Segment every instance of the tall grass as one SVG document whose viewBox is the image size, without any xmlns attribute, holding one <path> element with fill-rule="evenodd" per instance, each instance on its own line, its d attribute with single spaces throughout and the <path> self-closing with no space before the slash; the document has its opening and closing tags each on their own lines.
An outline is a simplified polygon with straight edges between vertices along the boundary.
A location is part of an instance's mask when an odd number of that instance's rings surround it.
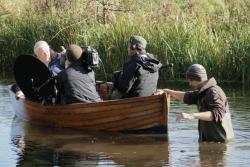
<svg viewBox="0 0 250 167">
<path fill-rule="evenodd" d="M 199 63 L 204 65 L 208 72 L 209 76 L 213 76 L 220 80 L 229 80 L 246 82 L 250 82 L 250 2 L 246 0 L 240 0 L 236 1 L 230 0 L 201 0 L 197 1 L 193 0 L 188 1 L 178 0 L 160 1 L 140 0 L 135 2 L 131 0 L 120 1 L 116 0 L 97 1 L 79 0 L 74 2 L 70 0 L 64 1 L 66 5 L 62 5 L 56 6 L 51 2 L 47 8 L 42 8 L 41 4 L 37 4 L 30 6 L 25 3 L 19 6 L 20 10 L 12 10 L 11 5 L 8 5 L 8 1 L 1 0 L 0 5 L 2 8 L 0 12 L 0 63 L 1 75 L 4 77 L 10 76 L 12 72 L 13 63 L 16 56 L 23 53 L 32 53 L 33 44 L 38 40 L 46 40 L 57 51 L 61 45 L 67 46 L 72 43 L 84 45 L 91 45 L 97 49 L 104 63 L 107 73 L 111 73 L 116 70 L 121 69 L 124 62 L 128 59 L 127 52 L 127 39 L 130 35 L 137 34 L 144 36 L 148 41 L 148 51 L 155 54 L 163 63 L 174 63 L 174 73 L 167 72 L 161 76 L 170 79 L 181 79 L 185 78 L 185 72 L 188 66 L 194 63 Z M 103 75 L 102 71 L 98 71 L 99 76 Z"/>
</svg>

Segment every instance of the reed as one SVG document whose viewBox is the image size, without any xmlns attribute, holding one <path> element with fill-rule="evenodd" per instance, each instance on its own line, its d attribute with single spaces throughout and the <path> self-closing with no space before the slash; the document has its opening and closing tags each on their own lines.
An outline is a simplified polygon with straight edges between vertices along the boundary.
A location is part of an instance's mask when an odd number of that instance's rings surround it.
<svg viewBox="0 0 250 167">
<path fill-rule="evenodd" d="M 119 2 L 115 0 L 111 1 L 65 0 L 63 4 L 56 4 L 57 0 L 51 1 L 47 1 L 47 9 L 42 0 L 30 7 L 27 3 L 23 3 L 17 10 L 13 10 L 8 1 L 2 0 L 0 4 L 0 65 L 2 77 L 11 76 L 13 64 L 15 57 L 23 53 L 32 53 L 33 44 L 38 40 L 44 40 L 48 41 L 52 48 L 59 51 L 61 45 L 67 46 L 72 43 L 76 43 L 82 45 L 90 45 L 94 47 L 98 50 L 108 74 L 112 74 L 113 71 L 121 69 L 124 62 L 128 59 L 127 52 L 127 38 L 133 34 L 138 34 L 144 36 L 148 41 L 148 51 L 157 55 L 160 60 L 164 63 L 175 63 L 173 72 L 166 71 L 160 76 L 169 79 L 181 79 L 185 78 L 185 72 L 188 66 L 194 63 L 203 64 L 207 70 L 210 76 L 214 76 L 219 80 L 229 80 L 246 82 L 250 82 L 250 2 L 246 0 L 232 1 L 234 0 L 213 0 L 207 1 L 203 0 L 197 1 L 193 0 L 187 1 L 159 1 L 161 0 L 150 1 L 140 0 L 135 2 L 131 0 Z M 103 70 L 97 71 L 98 77 L 103 78 Z M 108 75 L 110 80 L 112 75 Z"/>
</svg>

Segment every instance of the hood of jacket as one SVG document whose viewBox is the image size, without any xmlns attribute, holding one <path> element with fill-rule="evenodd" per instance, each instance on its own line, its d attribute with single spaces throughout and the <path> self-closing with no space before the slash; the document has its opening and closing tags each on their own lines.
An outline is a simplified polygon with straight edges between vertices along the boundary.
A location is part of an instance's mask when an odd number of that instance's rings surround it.
<svg viewBox="0 0 250 167">
<path fill-rule="evenodd" d="M 162 65 L 152 54 L 148 53 L 139 53 L 134 55 L 133 54 L 132 59 L 133 59 L 139 64 L 144 68 L 142 69 L 144 69 L 150 72 L 151 73 L 157 72 L 162 66 Z"/>
</svg>

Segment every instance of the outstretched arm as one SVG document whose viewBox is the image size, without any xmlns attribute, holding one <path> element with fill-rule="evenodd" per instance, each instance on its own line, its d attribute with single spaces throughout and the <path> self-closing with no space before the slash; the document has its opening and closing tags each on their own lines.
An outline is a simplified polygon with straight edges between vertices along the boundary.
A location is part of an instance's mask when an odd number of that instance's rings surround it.
<svg viewBox="0 0 250 167">
<path fill-rule="evenodd" d="M 197 119 L 205 121 L 213 121 L 214 119 L 213 115 L 211 111 L 207 111 L 205 112 L 188 113 L 181 113 L 176 116 L 176 121 L 179 121 L 185 119 Z M 184 99 L 184 96 L 186 92 L 181 91 L 177 91 L 169 89 L 159 89 L 161 90 L 157 90 L 156 95 L 161 94 L 165 92 L 166 92 L 177 99 L 181 101 L 185 100 Z"/>
<path fill-rule="evenodd" d="M 169 89 L 164 89 L 165 93 L 166 92 L 177 99 L 178 100 L 182 101 L 183 102 L 185 92 L 181 91 L 177 91 Z"/>
<path fill-rule="evenodd" d="M 197 119 L 205 121 L 213 121 L 213 115 L 211 111 L 205 111 L 207 112 L 203 112 L 189 113 L 181 113 L 176 116 L 176 121 L 179 121 L 185 119 Z"/>
</svg>

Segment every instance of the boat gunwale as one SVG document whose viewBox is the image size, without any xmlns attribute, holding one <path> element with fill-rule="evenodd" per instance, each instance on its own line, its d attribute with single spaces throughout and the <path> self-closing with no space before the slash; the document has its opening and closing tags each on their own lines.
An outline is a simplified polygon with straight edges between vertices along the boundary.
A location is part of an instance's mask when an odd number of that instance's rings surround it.
<svg viewBox="0 0 250 167">
<path fill-rule="evenodd" d="M 136 97 L 128 98 L 113 100 L 107 100 L 98 102 L 84 103 L 63 104 L 44 104 L 37 102 L 32 101 L 25 99 L 19 99 L 21 100 L 25 103 L 29 105 L 29 104 L 33 106 L 37 106 L 41 107 L 42 106 L 49 109 L 50 108 L 56 108 L 60 109 L 61 108 L 65 109 L 80 108 L 86 108 L 95 106 L 96 107 L 100 107 L 114 105 L 119 105 L 131 103 L 135 103 L 142 102 L 150 100 L 155 100 L 159 99 L 160 101 L 163 99 L 160 99 L 165 97 L 163 97 L 164 93 L 163 95 L 155 95 L 140 97 Z"/>
</svg>

